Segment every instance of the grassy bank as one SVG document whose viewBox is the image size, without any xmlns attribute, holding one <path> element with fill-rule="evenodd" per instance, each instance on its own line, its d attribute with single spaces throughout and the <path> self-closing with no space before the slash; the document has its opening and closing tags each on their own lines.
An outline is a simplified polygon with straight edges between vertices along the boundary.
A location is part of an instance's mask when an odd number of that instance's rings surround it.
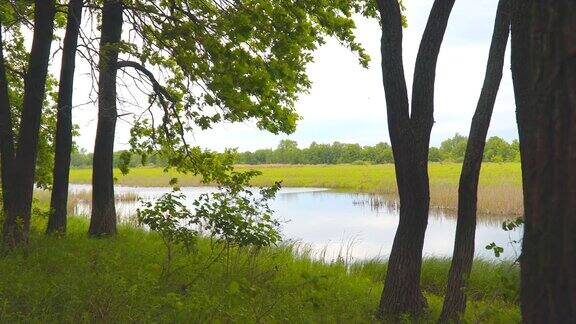
<svg viewBox="0 0 576 324">
<path fill-rule="evenodd" d="M 397 192 L 393 165 L 323 165 L 321 166 L 255 166 L 251 168 L 262 171 L 262 175 L 254 180 L 254 185 L 269 185 L 281 179 L 286 187 L 323 187 L 346 191 L 395 195 Z M 522 203 L 521 172 L 519 163 L 483 163 L 480 181 L 478 205 L 480 212 L 489 214 L 522 215 Z M 431 191 L 431 204 L 436 207 L 455 209 L 457 205 L 457 195 L 461 164 L 453 163 L 431 163 L 429 168 Z M 134 186 L 165 186 L 172 177 L 178 177 L 181 186 L 191 186 L 200 184 L 200 178 L 189 175 L 179 175 L 175 173 L 165 173 L 159 168 L 137 168 L 130 171 L 128 175 L 122 176 L 117 172 L 118 184 Z M 89 183 L 91 179 L 91 169 L 78 169 L 71 172 L 71 183 Z M 240 169 L 249 167 L 241 166 Z"/>
<path fill-rule="evenodd" d="M 125 226 L 121 227 L 118 237 L 103 239 L 88 239 L 86 235 L 87 223 L 85 219 L 71 218 L 68 236 L 61 238 L 41 235 L 44 219 L 36 219 L 30 246 L 27 250 L 17 251 L 0 257 L 0 323 L 30 322 L 107 322 L 287 322 L 302 323 L 321 322 L 332 323 L 336 322 L 361 323 L 375 321 L 373 314 L 379 298 L 386 266 L 383 262 L 364 262 L 346 266 L 341 263 L 325 264 L 303 256 L 295 257 L 291 247 L 285 247 L 259 250 L 237 249 L 221 254 L 221 247 L 201 239 L 196 250 L 190 254 L 180 253 L 173 260 L 173 274 L 162 279 L 160 275 L 164 258 L 164 249 L 158 235 Z M 516 303 L 518 272 L 507 264 L 476 262 L 468 289 L 470 300 L 465 322 L 475 323 L 479 322 L 502 323 L 519 322 L 519 311 Z M 448 260 L 428 259 L 423 264 L 422 285 L 430 306 L 430 313 L 420 322 L 434 322 L 439 315 L 449 264 Z"/>
</svg>

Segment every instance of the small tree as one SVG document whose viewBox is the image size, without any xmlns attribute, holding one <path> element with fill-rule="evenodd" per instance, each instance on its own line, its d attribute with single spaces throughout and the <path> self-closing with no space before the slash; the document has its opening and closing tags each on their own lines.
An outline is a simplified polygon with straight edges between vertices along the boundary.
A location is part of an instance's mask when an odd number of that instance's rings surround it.
<svg viewBox="0 0 576 324">
<path fill-rule="evenodd" d="M 158 233 L 162 240 L 166 250 L 165 262 L 162 268 L 162 277 L 167 277 L 170 273 L 175 248 L 179 245 L 184 247 L 188 252 L 194 247 L 198 236 L 198 230 L 187 226 L 196 225 L 194 217 L 188 210 L 183 203 L 185 196 L 176 190 L 163 195 L 153 203 L 148 201 L 143 204 L 144 209 L 137 209 L 137 216 L 139 223 L 147 226 L 150 230 Z"/>
<path fill-rule="evenodd" d="M 281 237 L 278 231 L 279 223 L 273 217 L 273 212 L 268 204 L 275 196 L 280 187 L 278 183 L 270 188 L 262 188 L 257 192 L 252 189 L 247 189 L 242 186 L 232 185 L 220 188 L 217 192 L 202 195 L 193 202 L 194 212 L 190 211 L 183 203 L 185 196 L 176 188 L 171 192 L 163 195 L 154 202 L 145 202 L 142 209 L 137 210 L 138 221 L 160 235 L 166 249 L 166 256 L 161 275 L 166 279 L 172 271 L 172 264 L 175 248 L 182 245 L 188 252 L 193 249 L 199 236 L 203 235 L 224 243 L 226 249 L 235 246 L 269 246 L 278 243 Z M 243 178 L 242 174 L 236 175 Z"/>
</svg>

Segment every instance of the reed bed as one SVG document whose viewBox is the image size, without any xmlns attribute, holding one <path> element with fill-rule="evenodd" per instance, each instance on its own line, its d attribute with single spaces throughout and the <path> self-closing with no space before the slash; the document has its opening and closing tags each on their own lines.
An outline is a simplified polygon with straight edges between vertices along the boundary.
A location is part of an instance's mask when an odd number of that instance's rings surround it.
<svg viewBox="0 0 576 324">
<path fill-rule="evenodd" d="M 521 187 L 508 183 L 495 184 L 480 186 L 478 190 L 478 213 L 487 216 L 492 215 L 498 217 L 505 215 L 523 215 L 523 197 Z M 436 184 L 431 186 L 430 193 L 431 206 L 456 213 L 458 204 L 458 187 L 453 185 L 445 184 Z"/>
<path fill-rule="evenodd" d="M 69 212 L 74 211 L 76 207 L 80 204 L 91 204 L 92 200 L 92 190 L 78 190 L 76 191 L 70 191 L 68 195 L 68 202 L 67 207 Z M 51 190 L 43 190 L 39 189 L 34 191 L 34 198 L 38 204 L 43 207 L 49 206 L 50 202 L 51 194 Z M 134 192 L 124 192 L 120 193 L 116 193 L 115 198 L 116 202 L 136 202 L 141 198 L 138 194 Z"/>
<path fill-rule="evenodd" d="M 383 165 L 287 165 L 237 166 L 238 170 L 254 169 L 262 172 L 262 175 L 255 178 L 252 183 L 257 186 L 271 185 L 276 181 L 281 181 L 284 187 L 318 187 L 329 188 L 340 191 L 362 193 L 371 193 L 384 195 L 388 198 L 396 196 L 397 192 L 394 165 Z M 478 196 L 478 205 L 479 213 L 490 215 L 519 215 L 523 213 L 520 163 L 483 163 L 481 172 Z M 458 183 L 462 165 L 458 163 L 430 163 L 429 168 L 431 195 L 431 206 L 448 210 L 456 210 L 458 199 Z M 180 186 L 196 186 L 205 185 L 198 176 L 179 174 L 172 171 L 166 172 L 161 168 L 134 168 L 128 175 L 122 176 L 117 170 L 115 175 L 118 179 L 118 184 L 123 185 L 148 187 L 155 186 L 167 186 L 170 179 L 176 177 Z M 81 169 L 71 171 L 71 183 L 89 183 L 91 178 L 91 169 Z"/>
</svg>

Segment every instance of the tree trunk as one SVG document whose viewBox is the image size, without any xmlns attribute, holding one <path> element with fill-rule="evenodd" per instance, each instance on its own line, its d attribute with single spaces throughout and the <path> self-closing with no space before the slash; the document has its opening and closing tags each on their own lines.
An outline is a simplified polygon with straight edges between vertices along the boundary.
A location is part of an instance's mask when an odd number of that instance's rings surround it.
<svg viewBox="0 0 576 324">
<path fill-rule="evenodd" d="M 93 160 L 92 197 L 92 211 L 89 234 L 93 236 L 112 235 L 116 233 L 116 216 L 114 194 L 113 165 L 113 157 L 115 130 L 117 116 L 116 97 L 116 84 L 118 53 L 118 48 L 121 38 L 123 20 L 122 13 L 122 0 L 105 0 L 102 12 L 102 27 L 100 47 L 99 78 L 98 109 L 98 121 Z"/>
<path fill-rule="evenodd" d="M 500 85 L 510 27 L 510 0 L 500 0 L 498 6 L 484 83 L 472 122 L 467 145 L 459 186 L 458 216 L 453 256 L 449 276 L 440 322 L 459 322 L 466 306 L 466 300 L 465 289 L 473 264 L 477 209 L 477 191 L 481 166 L 487 134 L 496 98 Z"/>
<path fill-rule="evenodd" d="M 0 159 L 3 206 L 3 213 L 6 214 L 11 210 L 11 204 L 13 200 L 12 195 L 14 189 L 11 182 L 13 171 L 13 166 L 15 154 L 14 143 L 14 137 L 11 111 L 8 93 L 8 84 L 3 53 L 3 46 L 2 33 L 0 32 Z M 2 23 L 0 20 L 0 31 L 2 30 Z"/>
<path fill-rule="evenodd" d="M 45 96 L 45 88 L 49 62 L 51 45 L 53 36 L 55 10 L 55 0 L 36 0 L 34 18 L 34 36 L 27 69 L 21 121 L 19 129 L 19 136 L 14 169 L 13 185 L 15 190 L 13 203 L 6 216 L 3 231 L 4 241 L 10 246 L 14 246 L 22 242 L 27 242 L 30 223 L 32 199 L 35 176 L 35 168 L 38 149 L 39 133 L 43 103 Z"/>
<path fill-rule="evenodd" d="M 512 22 L 512 68 L 517 109 L 524 195 L 525 224 L 521 260 L 521 306 L 523 321 L 527 323 L 572 323 L 576 318 L 576 95 L 576 2 L 572 0 L 515 1 Z"/>
<path fill-rule="evenodd" d="M 62 55 L 62 61 L 59 86 L 58 105 L 56 129 L 55 150 L 55 159 L 53 175 L 53 185 L 51 197 L 50 213 L 47 228 L 47 233 L 57 232 L 66 233 L 69 173 L 72 145 L 72 104 L 76 53 L 83 5 L 83 0 L 69 0 L 68 9 L 67 24 Z"/>
<path fill-rule="evenodd" d="M 378 313 L 381 318 L 394 317 L 406 313 L 417 316 L 423 313 L 427 303 L 420 289 L 420 278 L 424 238 L 427 225 L 429 208 L 428 154 L 430 135 L 433 123 L 434 84 L 436 64 L 443 38 L 454 0 L 435 0 L 429 19 L 421 41 L 415 67 L 412 100 L 412 111 L 410 116 L 407 91 L 402 60 L 402 32 L 401 11 L 397 0 L 377 0 L 382 22 L 382 60 L 383 82 L 386 98 L 389 131 L 394 155 L 397 182 L 400 199 L 400 219 L 388 263 L 387 273 Z"/>
</svg>

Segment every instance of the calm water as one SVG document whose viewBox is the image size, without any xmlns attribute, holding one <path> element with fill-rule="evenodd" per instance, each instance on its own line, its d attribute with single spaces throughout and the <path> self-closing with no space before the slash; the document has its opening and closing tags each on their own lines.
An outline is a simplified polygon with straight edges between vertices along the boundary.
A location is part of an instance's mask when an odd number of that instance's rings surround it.
<svg viewBox="0 0 576 324">
<path fill-rule="evenodd" d="M 311 248 L 315 255 L 331 261 L 339 256 L 349 260 L 369 259 L 376 257 L 386 257 L 390 252 L 399 218 L 397 208 L 393 202 L 376 207 L 369 202 L 374 199 L 374 195 L 341 193 L 319 188 L 283 188 L 271 205 L 276 212 L 276 216 L 282 223 L 282 234 L 285 239 L 299 242 Z M 501 223 L 507 217 L 497 218 L 479 218 L 476 236 L 476 256 L 488 259 L 494 259 L 493 253 L 484 249 L 487 244 L 494 242 L 505 249 L 503 258 L 515 258 L 519 245 L 509 243 L 520 238 L 522 231 L 506 232 L 501 229 Z M 450 257 L 452 253 L 456 224 L 455 216 L 432 210 L 429 218 L 424 247 L 424 256 Z M 142 199 L 153 199 L 171 190 L 165 187 L 149 188 L 127 187 L 116 187 L 116 193 L 137 193 Z M 117 202 L 117 211 L 120 217 L 125 219 L 135 214 L 136 209 L 141 206 L 139 202 Z M 186 196 L 190 209 L 192 201 L 201 194 L 215 191 L 214 187 L 185 187 L 181 190 Z M 77 214 L 89 214 L 88 204 L 79 204 L 76 208 Z M 71 185 L 71 191 L 91 190 L 90 185 Z"/>
</svg>

